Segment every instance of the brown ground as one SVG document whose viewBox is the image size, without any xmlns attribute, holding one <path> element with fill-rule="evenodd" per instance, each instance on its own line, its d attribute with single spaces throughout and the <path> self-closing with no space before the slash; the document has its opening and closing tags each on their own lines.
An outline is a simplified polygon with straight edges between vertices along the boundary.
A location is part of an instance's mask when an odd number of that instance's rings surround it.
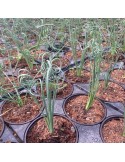
<svg viewBox="0 0 125 162">
<path fill-rule="evenodd" d="M 27 69 L 29 71 L 29 73 L 31 75 L 31 77 L 35 77 L 36 78 L 42 77 L 42 75 L 41 72 L 39 72 L 40 71 L 40 65 L 38 64 L 37 65 L 33 65 L 33 68 L 31 69 L 29 67 L 26 67 L 24 69 Z M 27 74 L 27 72 L 26 71 L 24 71 L 24 75 L 26 73 Z M 39 73 L 38 73 L 39 72 Z"/>
<path fill-rule="evenodd" d="M 65 57 L 70 60 L 72 59 L 72 53 L 73 52 L 69 51 L 65 53 Z"/>
<path fill-rule="evenodd" d="M 100 68 L 100 72 L 102 72 L 107 71 L 110 67 L 110 63 L 109 63 L 105 60 L 101 62 Z M 88 60 L 87 60 L 84 65 L 86 69 L 87 67 L 90 71 L 91 66 L 91 62 Z"/>
<path fill-rule="evenodd" d="M 27 142 L 30 143 L 72 143 L 76 142 L 76 133 L 74 128 L 72 124 L 73 123 L 71 123 L 66 119 L 62 117 L 58 116 L 54 116 L 54 133 L 51 134 L 48 130 L 48 128 L 44 119 L 45 118 L 41 118 L 39 121 L 38 120 L 36 124 L 32 127 L 31 128 L 27 135 Z"/>
<path fill-rule="evenodd" d="M 113 55 L 109 52 L 107 52 L 104 56 L 103 58 L 108 61 L 112 61 L 110 60 L 114 61 L 118 60 L 116 61 L 121 61 L 125 62 L 124 55 L 123 57 L 121 52 L 117 52 L 119 53 Z"/>
<path fill-rule="evenodd" d="M 6 51 L 3 55 L 0 51 L 0 57 L 2 57 L 2 58 L 10 56 L 10 55 L 15 57 L 16 55 L 17 57 L 17 50 L 16 49 L 12 49 L 9 51 L 6 50 Z"/>
<path fill-rule="evenodd" d="M 85 109 L 86 103 L 87 105 L 88 96 L 83 95 L 79 95 L 77 96 L 76 96 L 67 101 L 66 105 L 65 106 L 65 110 L 68 116 L 74 120 L 80 123 L 81 124 L 94 124 L 100 122 L 103 118 L 105 114 L 104 108 L 103 107 L 99 101 L 95 100 L 94 101 L 94 102 L 91 108 L 87 111 Z"/>
<path fill-rule="evenodd" d="M 111 78 L 116 81 L 120 83 L 125 84 L 125 70 L 119 69 L 117 70 L 113 70 L 111 73 Z"/>
<path fill-rule="evenodd" d="M 59 60 L 55 61 L 52 63 L 60 67 L 60 63 L 61 61 L 61 67 L 63 68 L 69 66 L 70 62 L 66 57 L 60 57 L 60 59 L 59 57 L 60 61 Z"/>
<path fill-rule="evenodd" d="M 108 87 L 105 91 L 104 88 L 104 81 L 100 81 L 100 84 L 97 94 L 95 95 L 101 99 L 112 102 L 125 102 L 125 91 L 122 87 L 115 83 L 111 82 L 109 82 Z"/>
<path fill-rule="evenodd" d="M 19 68 L 23 68 L 27 66 L 28 66 L 28 65 L 25 59 L 21 58 L 23 59 L 19 60 L 19 63 L 18 60 L 15 58 L 14 57 L 11 61 L 11 65 L 13 69 L 15 67 Z M 10 61 L 8 60 L 6 60 L 4 61 L 5 67 L 8 67 L 8 69 L 10 65 Z"/>
<path fill-rule="evenodd" d="M 21 97 L 23 101 L 23 105 L 24 104 L 21 108 L 17 103 L 11 102 L 6 102 L 3 106 L 2 112 L 1 113 L 5 115 L 2 116 L 4 120 L 8 122 L 20 124 L 21 123 L 26 122 L 33 119 L 39 114 L 41 110 L 40 107 L 42 107 L 42 103 L 43 104 L 38 98 L 38 103 L 35 102 L 33 98 L 32 98 L 28 95 L 22 95 Z"/>
<path fill-rule="evenodd" d="M 71 51 L 69 51 L 65 53 L 65 57 L 70 60 L 73 59 L 73 55 Z M 77 59 L 81 58 L 82 51 L 81 53 L 81 51 L 77 51 Z"/>
<path fill-rule="evenodd" d="M 42 60 L 42 55 L 46 52 L 44 51 L 40 49 L 41 50 L 33 50 L 32 49 L 31 54 L 35 59 Z"/>
<path fill-rule="evenodd" d="M 124 120 L 123 118 L 122 118 L 118 118 L 120 119 L 111 119 L 113 120 L 109 121 L 105 124 L 104 124 L 103 130 L 102 128 L 102 132 L 105 144 L 106 143 L 125 143 L 125 137 L 123 137 Z"/>
<path fill-rule="evenodd" d="M 70 81 L 72 84 L 80 82 L 83 83 L 88 83 L 90 80 L 90 75 L 91 75 L 89 71 L 85 70 L 82 70 L 81 75 L 82 76 L 78 77 L 76 75 L 76 70 L 74 69 L 68 69 L 70 70 L 66 71 L 65 75 L 66 79 Z"/>
</svg>

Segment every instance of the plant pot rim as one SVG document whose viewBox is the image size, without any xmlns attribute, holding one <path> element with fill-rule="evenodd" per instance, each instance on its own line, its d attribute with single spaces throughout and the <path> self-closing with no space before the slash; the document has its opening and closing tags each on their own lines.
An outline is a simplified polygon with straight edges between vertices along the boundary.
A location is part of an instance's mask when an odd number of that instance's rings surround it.
<svg viewBox="0 0 125 162">
<path fill-rule="evenodd" d="M 66 118 L 68 117 L 62 114 L 56 113 L 54 113 L 53 116 L 58 116 L 62 117 L 66 119 L 71 123 L 75 130 L 76 135 L 76 139 L 75 143 L 78 143 L 79 138 L 79 134 L 77 126 L 68 118 Z M 42 118 L 46 116 L 46 114 L 44 114 L 40 116 L 30 123 L 26 129 L 24 133 L 24 143 L 28 143 L 26 141 L 26 137 L 29 130 L 30 130 L 31 126 L 35 124 L 35 122 L 36 122 Z"/>
<path fill-rule="evenodd" d="M 102 142 L 105 143 L 103 136 L 102 131 L 104 124 L 106 124 L 106 123 L 114 118 L 114 119 L 123 118 L 125 117 L 122 115 L 112 115 L 110 116 L 109 116 L 106 118 L 104 120 L 100 125 L 99 130 L 99 132 Z"/>
<path fill-rule="evenodd" d="M 66 102 L 68 102 L 68 100 L 75 97 L 76 96 L 81 96 L 79 95 L 88 96 L 87 94 L 81 93 L 76 93 L 71 95 L 63 101 L 63 106 L 62 104 L 63 110 L 65 114 L 69 119 L 77 124 L 87 126 L 91 126 L 99 124 L 106 118 L 107 114 L 107 109 L 105 105 L 100 99 L 96 98 L 94 99 L 100 102 L 104 110 L 104 116 L 101 120 L 101 121 L 91 124 L 87 124 L 81 123 L 77 121 L 76 120 L 71 118 L 67 113 L 65 109 Z"/>
<path fill-rule="evenodd" d="M 76 69 L 76 68 L 75 64 L 74 66 L 68 68 L 65 72 L 67 72 L 67 71 Z M 90 70 L 86 68 L 81 69 L 89 72 L 90 72 Z"/>
<path fill-rule="evenodd" d="M 24 122 L 18 123 L 10 122 L 3 119 L 5 123 L 7 123 L 11 125 L 22 125 L 30 122 L 39 117 L 42 113 L 44 109 L 44 105 L 45 107 L 44 102 L 42 102 L 43 105 L 41 109 L 40 107 L 40 111 L 36 116 L 35 118 L 34 116 L 34 118 Z M 2 111 L 5 103 L 8 102 L 12 102 L 10 101 L 3 101 L 1 106 L 0 115 Z M 21 94 L 21 92 L 18 94 L 23 95 L 29 94 L 29 92 L 22 92 Z M 37 97 L 37 96 L 36 95 L 36 97 Z"/>
<path fill-rule="evenodd" d="M 0 133 L 0 137 L 1 137 L 5 129 L 5 125 L 4 121 L 2 117 L 0 117 L 0 120 L 2 124 L 2 129 Z"/>
</svg>

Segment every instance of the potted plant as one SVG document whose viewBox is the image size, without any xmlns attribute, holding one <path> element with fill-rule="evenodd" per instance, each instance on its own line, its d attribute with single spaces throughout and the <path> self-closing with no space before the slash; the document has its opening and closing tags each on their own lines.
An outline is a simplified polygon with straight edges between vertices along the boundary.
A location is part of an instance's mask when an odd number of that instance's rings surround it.
<svg viewBox="0 0 125 162">
<path fill-rule="evenodd" d="M 113 68 L 112 65 L 106 73 L 105 72 L 104 79 L 101 79 L 99 85 L 98 91 L 96 95 L 96 96 L 104 101 L 111 102 L 120 102 L 124 103 L 125 100 L 123 99 L 125 98 L 124 87 L 118 82 L 112 79 L 111 75 L 113 71 Z M 117 73 L 117 76 L 114 77 L 118 78 L 119 75 Z M 114 97 L 115 94 L 115 99 Z"/>
<path fill-rule="evenodd" d="M 124 110 L 124 115 L 114 115 L 110 116 L 104 120 L 100 126 L 100 134 L 101 138 L 104 143 L 125 143 L 125 112 Z"/>
<path fill-rule="evenodd" d="M 72 120 L 80 124 L 90 125 L 97 124 L 103 121 L 106 116 L 106 110 L 102 102 L 101 101 L 96 99 L 96 95 L 99 85 L 100 66 L 101 61 L 102 57 L 102 50 L 98 47 L 100 47 L 97 42 L 93 41 L 92 42 L 92 50 L 94 61 L 95 62 L 91 64 L 91 78 L 90 85 L 89 89 L 88 96 L 81 93 L 79 94 L 75 94 L 71 96 L 64 101 L 63 107 L 66 114 Z"/>
<path fill-rule="evenodd" d="M 89 43 L 91 42 L 87 42 L 86 37 L 85 38 L 86 42 L 87 43 L 83 44 L 83 49 L 81 45 L 81 53 L 80 62 L 79 64 L 77 53 L 77 46 L 78 42 L 77 37 L 77 28 L 73 28 L 72 30 L 71 25 L 70 23 L 69 25 L 69 30 L 70 40 L 72 51 L 74 63 L 75 66 L 73 67 L 68 69 L 65 74 L 67 81 L 68 79 L 71 83 L 75 83 L 80 82 L 85 83 L 89 82 L 90 78 L 90 72 L 84 69 L 84 65 L 86 56 L 86 53 L 89 48 L 90 44 Z"/>
<path fill-rule="evenodd" d="M 0 85 L 0 92 L 1 96 L 0 97 L 1 101 L 3 101 L 1 107 L 1 115 L 6 122 L 10 124 L 23 124 L 28 122 L 32 120 L 36 117 L 40 115 L 41 111 L 42 110 L 43 110 L 44 105 L 41 99 L 40 101 L 38 97 L 27 92 L 23 93 L 24 92 L 19 91 L 19 84 L 21 87 L 22 83 L 18 83 L 18 86 L 17 84 L 18 78 L 15 83 L 15 81 L 10 79 L 8 75 L 3 71 L 1 72 L 5 75 L 2 75 L 4 81 L 5 76 L 11 86 L 8 86 L 10 87 L 4 85 Z M 31 88 L 33 84 L 30 81 L 28 77 L 28 81 L 25 80 L 25 84 L 23 84 L 23 86 L 27 84 L 27 87 Z"/>
<path fill-rule="evenodd" d="M 59 68 L 58 70 L 57 66 L 52 65 L 53 59 L 50 59 L 45 62 L 44 63 L 43 68 L 44 66 L 43 72 L 44 70 L 43 79 L 44 80 L 39 80 L 41 87 L 41 98 L 43 99 L 45 106 L 45 115 L 43 115 L 30 124 L 25 133 L 24 141 L 26 142 L 33 143 L 58 143 L 63 142 L 61 143 L 73 142 L 77 142 L 78 138 L 78 133 L 76 128 L 74 124 L 68 120 L 65 116 L 57 114 L 54 114 L 54 105 L 58 88 L 59 84 L 58 84 L 60 79 L 60 75 L 56 75 L 59 73 Z M 45 94 L 44 87 L 46 88 L 46 92 Z"/>
</svg>

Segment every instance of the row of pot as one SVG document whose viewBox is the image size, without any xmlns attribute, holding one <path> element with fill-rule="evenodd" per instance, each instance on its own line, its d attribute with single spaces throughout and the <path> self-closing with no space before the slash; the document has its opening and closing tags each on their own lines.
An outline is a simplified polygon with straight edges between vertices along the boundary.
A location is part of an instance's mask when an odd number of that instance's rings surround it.
<svg viewBox="0 0 125 162">
<path fill-rule="evenodd" d="M 45 122 L 45 118 L 43 118 L 44 115 L 39 114 L 39 117 L 36 117 L 35 120 L 33 119 L 27 128 L 24 135 L 24 142 L 64 142 L 78 142 L 79 133 L 76 126 L 78 124 L 87 126 L 91 126 L 96 125 L 101 123 L 100 130 L 100 134 L 103 142 L 106 142 L 105 137 L 103 137 L 102 129 L 106 126 L 103 124 L 107 123 L 107 121 L 111 120 L 115 117 L 120 119 L 116 121 L 124 122 L 123 121 L 123 115 L 116 117 L 118 116 L 110 117 L 106 118 L 107 112 L 107 110 L 104 104 L 104 103 L 99 100 L 95 101 L 102 107 L 103 116 L 101 116 L 100 113 L 101 112 L 97 113 L 97 117 L 96 116 L 86 116 L 87 114 L 78 114 L 75 116 L 73 116 L 73 114 L 67 112 L 66 105 L 69 104 L 67 105 L 73 108 L 69 110 L 72 111 L 74 111 L 75 107 L 77 110 L 77 106 L 79 107 L 80 103 L 79 102 L 83 102 L 83 100 L 81 100 L 78 102 L 78 97 L 86 97 L 84 98 L 88 97 L 82 93 L 81 94 L 77 94 L 71 95 L 63 101 L 63 109 L 65 113 L 65 116 L 60 114 L 55 114 L 54 120 L 55 126 L 55 134 L 51 135 L 47 130 L 46 124 Z M 74 105 L 70 105 L 69 101 L 71 102 L 73 98 L 76 98 L 77 102 L 78 105 Z M 85 115 L 86 119 L 82 118 L 84 120 L 82 121 L 81 122 L 79 116 L 83 116 L 81 115 Z M 40 138 L 40 135 L 43 135 L 43 131 L 45 134 L 45 136 Z M 90 115 L 92 115 L 91 114 L 93 110 L 89 110 L 91 111 L 87 113 Z M 60 123 L 57 119 L 56 121 L 56 118 L 60 118 L 61 119 Z M 5 121 L 5 123 L 14 124 L 7 121 Z M 59 124 L 59 128 L 58 128 L 56 124 Z M 44 139 L 47 135 L 48 139 Z M 65 128 L 65 127 L 68 127 L 66 131 Z M 123 138 L 121 142 L 125 142 L 123 140 Z M 59 133 L 59 136 L 56 134 L 57 133 Z M 100 120 L 99 116 L 99 114 L 101 118 Z M 123 126 L 123 122 L 121 125 Z M 56 117 L 58 116 L 60 116 L 61 117 Z M 110 130 L 112 130 L 111 127 Z M 84 121 L 85 123 L 82 122 Z M 71 136 L 68 135 L 70 134 Z M 109 141 L 112 142 L 114 141 Z M 76 116 L 76 120 L 75 118 Z M 77 118 L 78 116 L 78 120 Z M 65 135 L 65 139 L 64 137 Z"/>
<path fill-rule="evenodd" d="M 109 91 L 108 92 L 113 93 L 111 94 L 118 93 L 118 90 L 119 92 L 118 96 L 119 94 L 121 97 L 120 103 L 122 101 L 124 101 L 124 90 L 123 90 L 125 87 L 124 83 L 125 79 L 124 74 L 124 69 L 117 69 L 119 68 L 115 69 L 111 72 L 111 77 L 109 81 L 110 81 L 109 87 Z M 91 74 L 89 70 L 87 69 L 82 70 L 82 72 L 81 77 L 74 76 L 76 75 L 76 70 L 77 69 L 73 68 L 73 65 L 69 65 L 72 66 L 72 69 L 67 69 L 64 71 L 65 75 L 65 78 L 69 83 L 74 84 L 79 84 L 80 82 L 86 84 L 88 84 L 90 81 Z M 104 80 L 103 82 L 106 72 L 105 73 L 101 73 L 100 76 L 100 89 L 104 87 Z M 107 96 L 103 96 L 103 100 L 104 100 L 111 101 L 117 101 L 117 99 L 113 97 L 109 100 L 109 99 L 105 97 Z M 17 80 L 16 76 L 12 76 L 12 78 L 10 74 L 9 73 L 10 78 L 14 79 L 15 81 Z M 114 92 L 110 91 L 111 87 L 112 88 L 115 87 Z M 101 81 L 102 79 L 102 83 Z"/>
<path fill-rule="evenodd" d="M 38 133 L 36 133 L 34 138 L 32 137 L 33 142 L 35 142 L 34 140 L 38 139 L 37 140 L 37 142 L 66 142 L 65 141 L 61 141 L 61 139 L 59 139 L 59 136 L 64 135 L 64 128 L 61 128 L 69 124 L 65 124 L 65 121 L 60 125 L 61 131 L 58 137 L 57 134 L 53 134 L 53 138 L 52 141 L 51 140 L 52 135 L 47 132 L 47 130 L 46 129 L 44 138 L 49 136 L 50 137 L 49 140 L 44 139 L 44 141 L 41 136 L 39 140 L 38 134 L 40 134 L 39 130 L 40 131 L 43 131 L 41 130 L 46 128 L 43 125 L 43 128 L 39 127 L 41 125 L 45 124 L 43 117 L 41 122 L 38 120 L 42 118 L 41 117 L 37 118 L 32 122 L 31 123 L 28 128 L 32 129 L 29 127 L 32 127 L 32 123 L 34 125 L 35 121 L 39 123 L 35 125 L 37 125 L 37 126 L 33 126 L 33 131 L 38 129 Z M 73 112 L 68 112 L 68 114 L 64 107 L 64 111 L 66 115 L 65 117 L 61 117 L 71 122 L 70 126 L 71 127 L 66 130 L 71 130 L 72 137 L 70 138 L 74 140 L 69 142 L 78 142 L 78 133 L 77 129 L 74 125 L 73 123 L 75 122 L 79 122 L 76 120 L 74 120 L 74 116 L 71 115 L 77 110 L 77 106 L 73 106 L 75 105 L 73 102 L 73 105 L 71 105 L 69 104 L 70 107 L 69 110 L 73 110 Z M 99 99 L 99 102 L 94 104 L 96 104 L 101 106 L 104 108 L 101 108 L 102 110 L 103 117 L 99 121 L 101 114 L 100 116 L 101 111 L 100 113 L 99 111 L 97 116 L 99 116 L 98 118 L 93 116 L 92 117 L 84 117 L 87 119 L 87 122 L 90 121 L 90 123 L 84 123 L 86 126 L 86 124 L 91 125 L 93 121 L 94 120 L 98 120 L 93 124 L 97 124 L 103 122 L 106 117 L 106 109 L 102 106 L 103 104 L 103 102 L 102 102 Z M 82 102 L 86 100 L 84 99 L 88 97 L 85 94 L 84 98 L 82 94 L 77 96 L 80 97 L 80 101 L 79 101 L 78 105 L 82 105 L 82 110 L 84 107 L 83 105 L 86 103 Z M 80 117 L 84 119 L 85 118 L 81 115 L 85 115 L 86 116 L 87 113 L 84 111 L 83 110 L 80 114 L 74 115 L 78 117 L 78 118 Z M 74 95 L 69 94 L 72 95 L 64 100 L 65 104 L 64 105 L 66 104 L 68 100 L 71 101 L 72 101 L 72 98 L 74 98 Z M 30 133 L 28 137 L 28 142 L 30 142 L 29 137 L 30 137 L 34 134 L 32 133 Z M 24 141 L 26 142 L 27 137 L 26 133 L 25 136 Z M 66 140 L 67 143 L 69 138 L 70 139 L 69 135 Z M 41 113 L 41 111 L 40 113 L 37 117 L 42 114 Z M 76 134 L 76 136 L 74 139 L 74 134 Z M 77 101 L 76 104 L 78 102 L 78 99 L 75 100 Z M 25 132 L 29 132 L 29 131 L 27 128 L 27 131 Z M 56 124 L 56 122 L 58 123 L 55 118 Z M 100 102 L 102 103 L 101 104 L 99 104 Z M 71 83 L 73 83 L 72 81 Z M 63 120 L 62 118 L 61 120 Z M 79 120 L 81 120 L 80 118 Z M 84 121 L 86 121 L 85 119 Z M 10 124 L 12 124 L 11 122 Z M 91 115 L 91 112 L 90 113 Z M 93 120 L 92 118 L 93 117 Z"/>
</svg>

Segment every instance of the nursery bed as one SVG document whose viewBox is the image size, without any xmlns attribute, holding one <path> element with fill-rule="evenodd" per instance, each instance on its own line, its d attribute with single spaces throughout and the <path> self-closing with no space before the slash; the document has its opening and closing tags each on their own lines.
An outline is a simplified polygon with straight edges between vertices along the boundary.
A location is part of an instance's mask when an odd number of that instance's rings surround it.
<svg viewBox="0 0 125 162">
<path fill-rule="evenodd" d="M 110 20 L 108 19 L 100 21 L 86 20 L 81 19 L 81 22 L 74 19 L 64 19 L 56 21 L 50 20 L 49 24 L 47 19 L 41 21 L 36 19 L 32 20 L 31 22 L 27 19 L 23 22 L 24 19 L 16 21 L 13 19 L 9 21 L 6 18 L 4 23 L 1 18 L 1 34 L 4 29 L 10 30 L 10 35 L 4 31 L 0 40 L 0 113 L 0 142 L 4 143 L 85 143 L 119 142 L 118 140 L 113 141 L 113 136 L 111 137 L 112 132 L 115 131 L 114 136 L 119 135 L 115 132 L 120 128 L 121 134 L 123 125 L 123 118 L 125 111 L 125 46 L 125 42 L 123 42 L 123 29 L 119 28 L 118 23 L 123 27 L 123 22 L 116 19 Z M 113 119 L 114 123 L 109 119 L 114 116 L 121 117 L 117 122 Z M 124 137 L 120 137 L 120 143 L 125 141 Z M 114 130 L 110 133 L 110 127 L 111 123 Z M 23 97 L 29 93 L 30 96 Z M 7 34 L 4 38 L 4 32 Z M 25 102 L 25 106 L 21 104 Z M 106 137 L 102 137 L 105 133 Z M 24 23 L 20 28 L 22 22 Z M 111 139 L 107 136 L 110 135 Z M 12 37 L 11 29 L 13 33 Z"/>
<path fill-rule="evenodd" d="M 100 124 L 95 125 L 91 126 L 87 126 L 79 124 L 74 122 L 78 130 L 79 136 L 78 143 L 101 143 L 102 141 L 99 132 Z M 20 142 L 24 142 L 24 134 L 27 128 L 30 123 L 30 122 L 22 125 L 10 124 L 10 128 L 5 122 L 6 128 L 5 126 L 5 130 L 2 136 L 1 137 L 1 141 L 4 142 Z M 53 112 L 65 115 L 64 111 L 63 110 L 63 105 L 64 99 L 62 100 L 56 100 L 55 107 L 55 111 Z M 110 106 L 106 104 L 105 105 L 105 106 L 107 110 L 107 117 L 113 115 L 122 115 L 123 113 L 116 110 Z M 79 93 L 86 94 L 86 92 L 82 90 L 81 90 L 74 85 L 74 89 L 73 94 Z M 113 106 L 123 111 L 124 106 L 122 104 L 114 103 L 113 102 Z M 16 132 L 18 135 L 18 137 L 12 134 Z M 45 112 L 42 113 L 45 114 Z"/>
</svg>

